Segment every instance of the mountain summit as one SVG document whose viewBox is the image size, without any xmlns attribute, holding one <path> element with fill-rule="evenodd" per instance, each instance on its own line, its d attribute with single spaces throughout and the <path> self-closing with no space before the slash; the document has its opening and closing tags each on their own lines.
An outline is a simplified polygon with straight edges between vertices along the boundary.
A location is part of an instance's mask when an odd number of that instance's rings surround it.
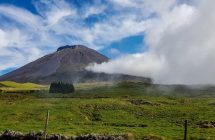
<svg viewBox="0 0 215 140">
<path fill-rule="evenodd" d="M 49 84 L 49 83 L 57 81 L 68 82 L 75 82 L 102 81 L 106 81 L 110 79 L 122 78 L 122 76 L 123 75 L 112 75 L 101 73 L 96 73 L 85 70 L 86 66 L 87 66 L 91 63 L 98 63 L 98 64 L 109 61 L 109 58 L 103 55 L 92 49 L 86 47 L 82 45 L 68 45 L 60 47 L 59 47 L 56 52 L 49 54 L 30 63 L 26 65 L 0 77 L 0 81 L 7 80 L 19 82 L 28 82 L 41 83 L 45 83 Z M 124 75 L 123 77 L 130 78 L 135 78 L 132 76 L 126 76 Z"/>
</svg>

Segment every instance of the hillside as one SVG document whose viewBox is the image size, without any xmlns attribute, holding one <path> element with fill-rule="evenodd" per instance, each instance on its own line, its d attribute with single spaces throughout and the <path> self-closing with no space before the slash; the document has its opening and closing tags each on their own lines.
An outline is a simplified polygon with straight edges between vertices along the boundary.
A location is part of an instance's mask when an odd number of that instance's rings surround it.
<svg viewBox="0 0 215 140">
<path fill-rule="evenodd" d="M 26 65 L 0 77 L 0 81 L 4 81 L 27 82 L 49 84 L 56 81 L 69 82 L 86 82 L 105 81 L 109 81 L 132 80 L 146 82 L 151 82 L 150 78 L 139 77 L 127 75 L 118 74 L 114 74 L 96 73 L 85 70 L 85 67 L 92 63 L 96 63 L 100 64 L 100 63 L 109 61 L 109 58 L 101 54 L 96 51 L 81 45 L 74 45 L 70 46 L 63 46 L 58 48 L 56 52 L 49 54 L 30 63 Z"/>
<path fill-rule="evenodd" d="M 70 136 L 73 135 L 84 135 L 88 134 L 107 135 L 113 135 L 130 134 L 134 135 L 137 140 L 145 139 L 160 140 L 178 140 L 183 138 L 183 123 L 186 118 L 188 121 L 188 139 L 199 140 L 212 140 L 215 138 L 214 111 L 214 107 L 215 103 L 214 92 L 210 93 L 211 92 L 195 89 L 194 91 L 198 96 L 189 97 L 181 96 L 181 90 L 176 89 L 167 93 L 157 88 L 157 85 L 152 86 L 148 86 L 142 83 L 131 83 L 127 82 L 116 85 L 110 85 L 106 83 L 93 83 L 83 83 L 80 85 L 75 85 L 77 90 L 74 94 L 49 94 L 48 91 L 43 91 L 39 93 L 27 94 L 0 94 L 0 124 L 0 132 L 6 129 L 20 131 L 24 133 L 37 132 L 44 129 L 44 123 L 47 109 L 50 111 L 50 119 L 48 129 L 48 134 L 62 134 Z M 202 94 L 213 94 L 208 97 L 202 97 Z M 190 91 L 186 91 L 187 96 L 189 96 Z"/>
<path fill-rule="evenodd" d="M 35 84 L 33 83 L 20 83 L 9 81 L 4 81 L 0 82 L 0 94 L 1 92 L 6 93 L 26 93 L 35 92 L 40 90 L 47 89 L 47 86 Z"/>
</svg>

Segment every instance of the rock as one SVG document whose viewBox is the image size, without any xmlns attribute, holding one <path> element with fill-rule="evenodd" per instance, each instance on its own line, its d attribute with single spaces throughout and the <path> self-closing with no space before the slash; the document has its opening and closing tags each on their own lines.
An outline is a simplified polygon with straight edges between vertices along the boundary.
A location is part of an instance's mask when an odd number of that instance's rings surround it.
<svg viewBox="0 0 215 140">
<path fill-rule="evenodd" d="M 3 132 L 1 136 L 0 137 L 0 138 L 11 139 L 18 139 L 23 137 L 23 134 L 19 132 L 17 132 L 10 130 L 5 130 L 7 131 Z"/>
<path fill-rule="evenodd" d="M 139 105 L 147 105 L 156 106 L 160 106 L 160 104 L 159 103 L 155 103 L 148 101 L 147 101 L 140 99 L 130 99 L 132 100 L 128 100 L 132 103 L 130 104 Z"/>
<path fill-rule="evenodd" d="M 163 137 L 151 135 L 149 136 L 145 136 L 147 137 L 142 138 L 142 140 L 165 140 L 165 138 Z"/>
<path fill-rule="evenodd" d="M 93 134 L 86 135 L 82 136 L 70 137 L 64 135 L 58 134 L 54 134 L 52 135 L 47 135 L 47 140 L 125 140 L 127 139 L 123 136 L 101 136 Z M 0 133 L 0 139 L 7 140 L 42 140 L 43 138 L 43 132 L 37 132 L 39 133 L 31 132 L 27 134 L 22 134 L 24 133 L 8 130 L 4 131 L 6 132 Z"/>
<path fill-rule="evenodd" d="M 215 126 L 215 122 L 213 121 L 202 121 L 196 124 L 201 128 L 214 128 Z"/>
<path fill-rule="evenodd" d="M 81 45 L 67 45 L 65 46 L 59 47 L 57 50 L 57 52 L 62 50 L 70 48 L 70 49 L 74 49 L 79 46 L 83 46 Z"/>
</svg>

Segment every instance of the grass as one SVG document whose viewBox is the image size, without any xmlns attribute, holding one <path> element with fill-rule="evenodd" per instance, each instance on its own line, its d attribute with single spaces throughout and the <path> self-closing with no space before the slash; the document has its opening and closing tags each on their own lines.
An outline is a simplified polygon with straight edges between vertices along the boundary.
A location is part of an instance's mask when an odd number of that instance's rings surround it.
<svg viewBox="0 0 215 140">
<path fill-rule="evenodd" d="M 198 91 L 195 96 L 189 96 L 189 90 L 183 91 L 183 93 L 172 90 L 164 91 L 154 87 L 149 87 L 138 83 L 134 84 L 127 83 L 115 86 L 107 84 L 99 85 L 98 87 L 84 84 L 80 85 L 76 92 L 72 94 L 48 94 L 45 90 L 39 93 L 27 94 L 5 94 L 7 93 L 0 94 L 0 131 L 8 129 L 25 132 L 42 130 L 44 126 L 46 111 L 50 109 L 50 120 L 48 128 L 48 133 L 60 133 L 68 135 L 76 135 L 93 133 L 110 135 L 131 133 L 138 139 L 146 137 L 165 139 L 183 139 L 183 123 L 186 118 L 189 122 L 188 133 L 189 138 L 198 139 L 215 139 L 215 128 L 200 128 L 197 124 L 202 121 L 214 121 L 215 111 L 214 113 L 215 99 L 212 95 L 209 97 L 202 96 L 202 94 L 206 95 L 211 93 L 204 91 Z M 137 100 L 141 100 L 141 102 L 136 104 L 132 103 Z M 88 88 L 80 88 L 86 86 Z"/>
<path fill-rule="evenodd" d="M 16 92 L 25 92 L 36 91 L 44 89 L 47 89 L 47 86 L 41 85 L 30 83 L 20 83 L 9 81 L 2 81 L 4 82 L 0 82 L 0 90 L 3 92 L 7 92 L 11 93 Z"/>
</svg>

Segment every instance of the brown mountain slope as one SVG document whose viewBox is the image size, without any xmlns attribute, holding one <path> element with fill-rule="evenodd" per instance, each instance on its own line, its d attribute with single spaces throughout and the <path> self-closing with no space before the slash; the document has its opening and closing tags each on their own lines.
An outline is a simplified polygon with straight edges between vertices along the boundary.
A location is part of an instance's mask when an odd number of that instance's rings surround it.
<svg viewBox="0 0 215 140">
<path fill-rule="evenodd" d="M 67 45 L 59 48 L 55 53 L 49 54 L 30 63 L 16 70 L 4 75 L 0 77 L 0 81 L 9 80 L 11 81 L 22 82 L 45 83 L 48 84 L 55 81 L 72 82 L 79 82 L 100 81 L 117 80 L 124 79 L 122 80 L 131 79 L 141 81 L 150 80 L 146 78 L 117 74 L 111 74 L 97 73 L 86 71 L 85 67 L 91 63 L 97 63 L 108 62 L 109 58 L 91 49 L 81 45 L 75 45 L 71 46 Z"/>
</svg>

